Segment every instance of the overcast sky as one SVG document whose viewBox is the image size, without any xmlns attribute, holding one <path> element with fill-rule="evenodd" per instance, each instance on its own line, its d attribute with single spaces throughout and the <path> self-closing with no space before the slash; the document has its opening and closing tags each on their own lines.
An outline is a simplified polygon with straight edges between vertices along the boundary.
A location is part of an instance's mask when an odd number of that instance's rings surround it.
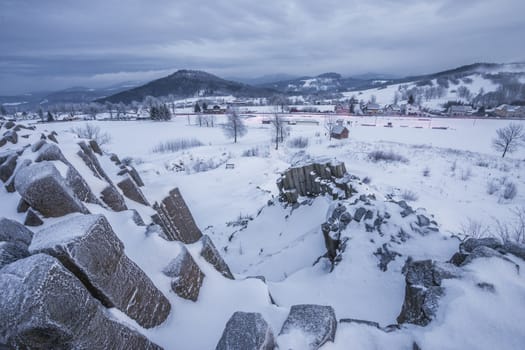
<svg viewBox="0 0 525 350">
<path fill-rule="evenodd" d="M 254 77 L 267 74 L 284 73 L 299 75 L 313 75 L 333 71 L 346 75 L 374 72 L 401 75 L 427 73 L 476 62 L 510 62 L 525 61 L 525 47 L 523 43 L 525 31 L 525 0 L 519 0 L 217 0 L 200 1 L 195 0 L 0 0 L 0 94 L 56 89 L 73 86 L 99 87 L 129 80 L 150 80 L 183 68 L 206 70 L 220 76 Z"/>
</svg>

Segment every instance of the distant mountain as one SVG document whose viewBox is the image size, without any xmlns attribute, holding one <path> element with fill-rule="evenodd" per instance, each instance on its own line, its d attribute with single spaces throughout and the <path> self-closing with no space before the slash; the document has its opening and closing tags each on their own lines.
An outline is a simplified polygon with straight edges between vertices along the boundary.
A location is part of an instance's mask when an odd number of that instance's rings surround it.
<svg viewBox="0 0 525 350">
<path fill-rule="evenodd" d="M 433 110 L 439 110 L 452 103 L 458 103 L 487 108 L 495 107 L 504 104 L 525 104 L 525 63 L 496 64 L 492 63 L 476 63 L 435 73 L 388 80 L 376 80 L 374 85 L 370 87 L 361 87 L 352 89 L 344 95 L 349 96 L 354 95 L 365 102 L 374 99 L 379 103 L 385 105 L 396 101 L 401 102 L 406 101 L 411 96 L 415 99 L 416 103 Z"/>
<path fill-rule="evenodd" d="M 172 95 L 179 98 L 184 98 L 198 96 L 206 96 L 233 95 L 237 97 L 261 97 L 268 96 L 277 92 L 271 89 L 262 87 L 255 87 L 245 84 L 220 78 L 214 75 L 202 71 L 190 70 L 180 70 L 168 76 L 152 81 L 144 85 L 125 91 L 110 96 L 99 100 L 99 102 L 109 101 L 115 103 L 120 102 L 129 103 L 133 101 L 141 101 L 147 96 L 152 96 L 156 97 Z"/>
<path fill-rule="evenodd" d="M 41 107 L 45 109 L 47 107 L 45 106 L 69 103 L 77 104 L 78 103 L 87 103 L 126 90 L 141 84 L 140 82 L 133 82 L 129 81 L 101 88 L 73 87 L 57 91 L 34 92 L 26 94 L 7 96 L 0 96 L 0 104 L 4 104 L 8 106 L 19 106 L 19 108 L 23 110 L 28 109 L 35 109 Z"/>
<path fill-rule="evenodd" d="M 245 78 L 231 77 L 227 79 L 240 82 L 250 85 L 258 85 L 280 81 L 297 79 L 299 77 L 295 75 L 286 74 L 274 74 L 264 75 L 259 77 L 253 78 Z"/>
<path fill-rule="evenodd" d="M 371 80 L 356 79 L 351 77 L 343 78 L 341 74 L 330 72 L 312 77 L 308 76 L 292 79 L 261 84 L 257 86 L 278 90 L 283 93 L 292 94 L 310 95 L 313 94 L 338 93 L 347 91 L 353 88 L 362 88 L 374 85 Z"/>
</svg>

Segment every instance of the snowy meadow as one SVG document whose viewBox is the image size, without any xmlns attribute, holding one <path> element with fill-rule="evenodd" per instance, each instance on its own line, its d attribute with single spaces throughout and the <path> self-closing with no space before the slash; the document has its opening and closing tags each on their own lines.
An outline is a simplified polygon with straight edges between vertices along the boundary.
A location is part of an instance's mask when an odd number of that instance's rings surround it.
<svg viewBox="0 0 525 350">
<path fill-rule="evenodd" d="M 151 202 L 159 201 L 173 187 L 179 188 L 200 229 L 211 237 L 235 276 L 235 281 L 226 280 L 204 267 L 205 278 L 198 301 L 193 303 L 170 294 L 168 282 L 158 275 L 167 257 L 180 249 L 174 244 L 163 244 L 160 239 L 144 240 L 138 230 L 129 233 L 117 232 L 130 256 L 168 296 L 176 311 L 159 327 L 145 330 L 121 313 L 115 312 L 115 317 L 137 329 L 164 348 L 207 349 L 215 346 L 231 314 L 236 311 L 260 312 L 275 331 L 279 330 L 291 305 L 308 303 L 333 306 L 338 318 L 370 320 L 382 327 L 395 323 L 403 302 L 406 282 L 402 272 L 406 257 L 446 261 L 458 250 L 459 240 L 454 238 L 500 236 L 523 223 L 525 200 L 525 148 L 503 158 L 491 145 L 497 129 L 507 125 L 506 120 L 408 118 L 404 117 L 340 117 L 350 136 L 341 140 L 328 138 L 324 117 L 318 115 L 295 117 L 285 128 L 284 140 L 275 147 L 273 125 L 262 123 L 266 116 L 250 115 L 243 118 L 248 132 L 235 143 L 222 130 L 223 116 L 218 116 L 214 127 L 199 126 L 194 116 L 178 116 L 167 122 L 137 121 L 92 121 L 109 140 L 101 146 L 105 152 L 118 154 L 123 162 L 134 165 L 145 182 L 144 193 Z M 327 343 L 322 349 L 346 349 L 350 343 L 361 349 L 383 348 L 406 349 L 414 342 L 426 349 L 480 348 L 491 349 L 505 343 L 504 348 L 518 349 L 525 339 L 520 327 L 525 321 L 523 313 L 515 314 L 511 300 L 521 300 L 525 284 L 522 275 L 516 276 L 506 262 L 480 259 L 469 265 L 461 280 L 444 280 L 447 293 L 441 300 L 435 321 L 426 327 L 408 325 L 393 333 L 358 323 L 341 323 L 334 343 Z M 425 213 L 440 229 L 436 234 L 406 237 L 370 233 L 361 222 L 353 221 L 343 232 L 348 241 L 342 260 L 331 273 L 324 261 L 314 264 L 326 251 L 319 228 L 333 209 L 333 201 L 325 196 L 306 200 L 296 207 L 279 202 L 276 181 L 286 168 L 320 159 L 344 162 L 348 173 L 359 179 L 354 185 L 359 194 L 368 196 L 377 213 L 397 213 L 397 207 L 386 200 L 405 201 L 418 213 Z M 394 240 L 397 254 L 384 271 L 377 268 L 377 250 Z M 86 122 L 59 122 L 37 125 L 38 132 L 56 130 L 60 135 L 85 126 Z M 307 348 L 300 334 L 277 337 L 280 348 Z M 402 214 L 386 226 L 393 232 L 413 232 Z M 486 277 L 498 292 L 493 294 L 483 292 L 474 285 L 484 282 Z M 124 223 L 110 217 L 113 227 L 125 227 Z M 345 202 L 350 210 L 359 200 Z M 259 280 L 249 276 L 265 276 L 266 285 Z M 512 259 L 517 267 L 523 267 L 523 261 Z M 495 326 L 504 319 L 503 331 Z M 188 245 L 190 252 L 199 248 Z M 482 329 L 478 339 L 472 339 Z"/>
</svg>

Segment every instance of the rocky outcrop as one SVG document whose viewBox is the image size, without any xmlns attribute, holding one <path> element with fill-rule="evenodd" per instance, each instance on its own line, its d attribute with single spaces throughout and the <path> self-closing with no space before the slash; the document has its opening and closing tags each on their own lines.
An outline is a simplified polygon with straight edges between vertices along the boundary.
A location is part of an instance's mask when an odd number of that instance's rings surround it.
<svg viewBox="0 0 525 350">
<path fill-rule="evenodd" d="M 68 163 L 61 150 L 58 145 L 50 143 L 45 143 L 41 147 L 39 147 L 38 154 L 36 157 L 35 162 L 48 161 L 61 161 L 65 164 L 69 164 Z"/>
<path fill-rule="evenodd" d="M 29 253 L 26 246 L 19 244 L 10 242 L 0 241 L 0 269 L 5 266 L 17 260 L 19 260 L 29 256 Z"/>
<path fill-rule="evenodd" d="M 234 277 L 230 270 L 228 266 L 216 248 L 211 239 L 208 235 L 204 235 L 201 240 L 202 242 L 202 247 L 199 254 L 219 272 L 225 277 L 229 279 L 234 279 Z"/>
<path fill-rule="evenodd" d="M 47 217 L 58 217 L 75 212 L 88 213 L 87 209 L 67 185 L 65 180 L 52 162 L 45 161 L 32 164 L 18 171 L 15 178 L 15 186 L 17 191 L 26 202 L 31 206 Z"/>
<path fill-rule="evenodd" d="M 101 198 L 104 203 L 111 209 L 118 212 L 123 211 L 128 209 L 124 198 L 113 185 L 107 185 L 101 193 Z"/>
<path fill-rule="evenodd" d="M 0 218 L 0 241 L 5 241 L 19 244 L 27 247 L 31 242 L 33 236 L 33 232 L 20 223 L 16 221 L 5 218 Z"/>
<path fill-rule="evenodd" d="M 295 305 L 291 307 L 289 315 L 285 321 L 279 334 L 280 337 L 291 333 L 300 332 L 304 335 L 304 339 L 308 342 L 306 350 L 317 350 L 327 342 L 334 342 L 337 326 L 337 321 L 334 310 L 331 306 L 304 304 L 306 305 Z"/>
<path fill-rule="evenodd" d="M 271 329 L 260 313 L 235 312 L 228 321 L 221 337 L 216 347 L 216 350 L 273 350 L 275 347 L 274 337 Z"/>
<path fill-rule="evenodd" d="M 139 267 L 125 255 L 123 245 L 103 215 L 80 215 L 62 221 L 36 233 L 29 249 L 32 254 L 45 253 L 56 257 L 84 283 L 91 293 L 107 307 L 116 307 L 145 328 L 150 328 L 160 324 L 168 317 L 171 307 L 168 301 Z"/>
<path fill-rule="evenodd" d="M 18 156 L 17 154 L 13 152 L 10 156 L 8 156 L 6 160 L 0 165 L 0 179 L 2 182 L 6 182 L 13 174 L 16 168 Z"/>
<path fill-rule="evenodd" d="M 406 274 L 405 278 L 406 282 L 405 297 L 401 312 L 397 319 L 398 323 L 408 323 L 425 326 L 431 322 L 437 312 L 439 299 L 444 295 L 444 289 L 441 285 L 443 279 L 455 278 L 461 276 L 461 271 L 456 267 L 449 263 L 436 263 L 431 260 L 412 261 L 410 258 L 404 268 Z"/>
<path fill-rule="evenodd" d="M 153 208 L 157 211 L 157 215 L 153 216 L 152 218 L 154 222 L 163 228 L 165 236 L 170 240 L 177 240 L 187 244 L 195 243 L 203 236 L 200 230 L 197 226 L 189 209 L 177 187 L 169 192 L 169 195 L 162 200 L 161 203 L 154 203 Z"/>
<path fill-rule="evenodd" d="M 197 300 L 202 283 L 205 276 L 195 262 L 188 250 L 183 246 L 180 254 L 173 260 L 169 264 L 163 271 L 165 275 L 172 278 L 171 283 L 171 288 L 179 297 L 190 300 L 195 301 Z"/>
<path fill-rule="evenodd" d="M 277 181 L 277 186 L 283 200 L 289 203 L 296 203 L 300 196 L 316 196 L 324 194 L 329 194 L 335 199 L 345 199 L 350 197 L 352 193 L 352 189 L 350 184 L 351 176 L 347 174 L 344 163 L 339 162 L 323 161 L 290 168 L 285 171 Z"/>
<path fill-rule="evenodd" d="M 133 180 L 127 175 L 126 178 L 119 182 L 117 185 L 122 191 L 125 196 L 130 199 L 141 204 L 148 206 L 150 205 L 146 198 L 142 192 Z"/>
<path fill-rule="evenodd" d="M 34 210 L 30 208 L 31 209 L 28 209 L 24 223 L 24 225 L 34 227 L 43 225 L 44 222 L 43 221 Z"/>
<path fill-rule="evenodd" d="M 111 319 L 97 300 L 93 298 L 78 279 L 57 260 L 47 255 L 38 254 L 27 258 L 13 262 L 0 270 L 0 287 L 2 291 L 0 302 L 0 344 L 6 344 L 8 348 L 19 349 L 155 349 L 162 349 L 137 332 Z"/>
</svg>

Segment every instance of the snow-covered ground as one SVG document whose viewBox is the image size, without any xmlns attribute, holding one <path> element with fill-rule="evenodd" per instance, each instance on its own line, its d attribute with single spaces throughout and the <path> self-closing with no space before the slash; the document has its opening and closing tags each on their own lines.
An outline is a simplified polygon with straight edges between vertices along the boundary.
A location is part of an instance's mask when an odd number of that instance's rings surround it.
<svg viewBox="0 0 525 350">
<path fill-rule="evenodd" d="M 401 271 L 405 258 L 392 262 L 387 273 L 380 271 L 370 250 L 374 246 L 363 227 L 353 222 L 346 231 L 351 239 L 342 263 L 330 274 L 321 263 L 312 267 L 313 262 L 326 251 L 319 226 L 325 219 L 332 200 L 320 196 L 299 208 L 285 207 L 276 200 L 278 193 L 276 181 L 280 173 L 291 165 L 308 159 L 327 158 L 345 162 L 348 173 L 371 180 L 358 186 L 359 192 L 375 194 L 380 201 L 388 194 L 399 200 L 408 190 L 414 193 L 410 206 L 425 208 L 439 224 L 440 233 L 429 237 L 416 238 L 399 248 L 402 255 L 445 261 L 457 250 L 458 241 L 450 236 L 463 231 L 473 222 L 488 227 L 513 218 L 512 210 L 525 204 L 525 148 L 503 159 L 490 145 L 496 130 L 509 122 L 500 120 L 425 119 L 393 117 L 345 117 L 344 122 L 350 130 L 349 139 L 329 141 L 323 126 L 324 118 L 317 116 L 303 117 L 320 123 L 289 125 L 289 139 L 301 136 L 309 139 L 308 147 L 302 149 L 290 148 L 286 142 L 274 150 L 271 125 L 262 124 L 263 115 L 247 118 L 248 133 L 235 144 L 225 137 L 220 127 L 198 127 L 193 119 L 178 117 L 169 122 L 92 122 L 111 135 L 111 143 L 103 146 L 106 151 L 118 153 L 121 158 L 130 157 L 146 183 L 145 194 L 151 202 L 161 199 L 172 187 L 179 187 L 201 230 L 211 236 L 238 280 L 225 280 L 212 270 L 205 270 L 206 278 L 197 304 L 169 295 L 175 310 L 166 323 L 144 333 L 167 349 L 207 349 L 214 348 L 228 319 L 235 310 L 261 312 L 277 334 L 291 304 L 312 303 L 334 306 L 338 318 L 357 318 L 379 322 L 382 327 L 394 322 L 403 302 L 405 281 Z M 408 349 L 414 340 L 425 349 L 492 349 L 497 348 L 520 349 L 525 342 L 524 279 L 511 273 L 507 262 L 481 259 L 469 265 L 465 281 L 490 280 L 499 292 L 492 296 L 465 282 L 454 280 L 444 282 L 447 290 L 435 321 L 427 327 L 409 326 L 390 334 L 371 327 L 356 324 L 340 325 L 335 342 L 326 344 L 322 349 L 347 349 L 349 344 L 358 349 Z M 144 239 L 140 232 L 117 231 L 128 253 L 165 292 L 169 293 L 169 283 L 159 272 L 174 245 Z M 202 142 L 202 146 L 171 153 L 153 153 L 153 148 L 160 143 L 181 138 L 194 138 Z M 372 162 L 367 155 L 374 150 L 391 151 L 406 158 L 407 162 Z M 60 134 L 85 122 L 38 124 L 38 130 L 56 130 Z M 269 305 L 266 290 L 261 281 L 243 277 L 265 275 L 272 296 L 279 306 Z M 517 196 L 507 201 L 501 197 L 504 183 L 516 184 Z M 159 251 L 159 257 L 145 256 L 143 252 Z M 109 215 L 113 227 L 125 226 Z M 490 182 L 496 189 L 493 194 L 486 193 Z M 226 169 L 226 163 L 235 165 L 233 169 Z M 242 156 L 248 151 L 258 156 Z M 393 127 L 384 127 L 390 121 Z"/>
</svg>

